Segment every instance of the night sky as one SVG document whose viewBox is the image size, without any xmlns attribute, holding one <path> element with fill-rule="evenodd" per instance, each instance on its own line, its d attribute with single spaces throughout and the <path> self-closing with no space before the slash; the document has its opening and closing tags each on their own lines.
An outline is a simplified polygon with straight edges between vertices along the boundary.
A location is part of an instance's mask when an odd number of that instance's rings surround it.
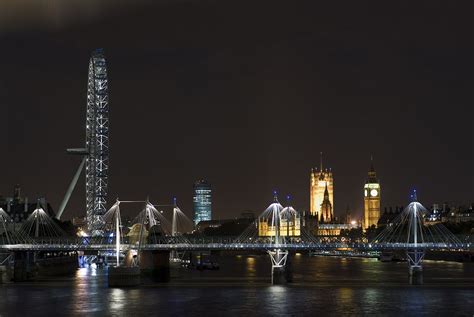
<svg viewBox="0 0 474 317">
<path fill-rule="evenodd" d="M 11 196 L 14 184 L 19 183 L 30 200 L 45 195 L 56 211 L 81 159 L 64 153 L 67 147 L 82 147 L 84 143 L 88 61 L 92 49 L 104 47 L 108 63 L 110 108 L 110 160 L 109 199 L 149 199 L 158 203 L 168 203 L 175 194 L 182 210 L 192 217 L 192 186 L 195 179 L 206 178 L 213 186 L 213 217 L 220 218 L 234 217 L 247 210 L 262 211 L 271 202 L 273 190 L 292 194 L 294 207 L 309 209 L 309 174 L 311 167 L 319 166 L 319 153 L 324 151 L 324 165 L 334 171 L 336 215 L 342 215 L 348 205 L 356 215 L 362 215 L 362 190 L 372 155 L 382 188 L 382 206 L 407 204 L 410 189 L 417 188 L 422 204 L 450 201 L 465 205 L 474 201 L 473 178 L 473 100 L 474 75 L 472 5 L 469 1 L 412 1 L 392 2 L 393 7 L 379 1 L 159 1 L 129 5 L 113 5 L 111 1 L 96 1 L 94 6 L 86 6 L 83 1 L 47 1 L 48 8 L 27 0 L 0 5 L 0 146 L 0 194 Z M 65 213 L 65 218 L 85 214 L 84 180 L 81 179 Z"/>
</svg>

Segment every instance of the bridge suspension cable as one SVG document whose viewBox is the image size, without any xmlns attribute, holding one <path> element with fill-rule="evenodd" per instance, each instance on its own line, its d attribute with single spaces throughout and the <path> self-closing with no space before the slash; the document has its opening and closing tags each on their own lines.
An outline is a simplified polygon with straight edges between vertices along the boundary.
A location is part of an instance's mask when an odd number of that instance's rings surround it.
<svg viewBox="0 0 474 317">
<path fill-rule="evenodd" d="M 294 242 L 303 243 L 321 243 L 320 239 L 312 234 L 309 229 L 302 224 L 302 214 L 290 205 L 283 207 L 275 196 L 273 201 L 234 241 L 234 243 L 272 243 L 278 245 L 282 245 Z"/>
<path fill-rule="evenodd" d="M 43 241 L 47 242 L 56 241 L 66 237 L 67 235 L 59 226 L 45 211 L 38 203 L 37 208 L 33 211 L 22 225 L 19 230 L 20 234 L 34 239 L 37 243 Z"/>
<path fill-rule="evenodd" d="M 12 244 L 32 244 L 32 239 L 25 235 L 20 231 L 15 230 L 15 224 L 14 222 L 4 209 L 0 207 L 0 224 L 1 222 L 0 231 L 0 244 L 8 245 Z"/>
<path fill-rule="evenodd" d="M 377 235 L 371 242 L 373 244 L 387 244 L 402 243 L 410 245 L 416 248 L 420 244 L 450 244 L 455 245 L 462 244 L 460 240 L 453 234 L 441 223 L 430 224 L 425 222 L 425 218 L 427 211 L 423 205 L 416 201 L 410 203 L 393 221 L 386 226 L 384 230 Z"/>
</svg>

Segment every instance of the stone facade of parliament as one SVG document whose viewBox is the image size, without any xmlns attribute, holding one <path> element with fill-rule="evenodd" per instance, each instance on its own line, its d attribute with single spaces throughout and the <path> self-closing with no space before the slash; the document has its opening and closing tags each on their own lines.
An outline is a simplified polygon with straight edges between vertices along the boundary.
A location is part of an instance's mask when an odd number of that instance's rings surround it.
<svg viewBox="0 0 474 317">
<path fill-rule="evenodd" d="M 323 222 L 329 222 L 334 220 L 334 183 L 332 171 L 327 169 L 323 170 L 322 157 L 321 159 L 320 168 L 312 168 L 310 176 L 310 214 L 314 216 L 318 215 Z M 324 200 L 324 196 L 326 188 L 328 192 L 328 198 L 331 205 L 331 213 L 322 212 L 322 205 Z"/>
</svg>

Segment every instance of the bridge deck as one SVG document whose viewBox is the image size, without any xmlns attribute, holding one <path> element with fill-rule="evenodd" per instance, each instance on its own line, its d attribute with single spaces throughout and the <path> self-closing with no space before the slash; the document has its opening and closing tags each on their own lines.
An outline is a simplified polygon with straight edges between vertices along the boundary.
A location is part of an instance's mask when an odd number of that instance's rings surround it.
<svg viewBox="0 0 474 317">
<path fill-rule="evenodd" d="M 243 251 L 248 250 L 263 251 L 275 249 L 282 249 L 295 251 L 332 250 L 338 250 L 345 249 L 365 251 L 374 251 L 416 249 L 441 250 L 450 251 L 474 251 L 474 245 L 469 243 L 457 244 L 433 243 L 420 243 L 416 244 L 404 243 L 366 244 L 328 243 L 305 243 L 283 244 L 256 244 L 228 243 L 200 243 L 194 244 L 183 243 L 179 244 L 147 244 L 140 246 L 141 250 L 186 251 L 232 250 L 239 250 Z M 64 244 L 46 243 L 44 244 L 18 244 L 0 245 L 0 251 L 98 251 L 115 251 L 117 245 L 113 244 Z M 123 244 L 119 247 L 123 251 L 138 249 L 138 245 Z"/>
</svg>

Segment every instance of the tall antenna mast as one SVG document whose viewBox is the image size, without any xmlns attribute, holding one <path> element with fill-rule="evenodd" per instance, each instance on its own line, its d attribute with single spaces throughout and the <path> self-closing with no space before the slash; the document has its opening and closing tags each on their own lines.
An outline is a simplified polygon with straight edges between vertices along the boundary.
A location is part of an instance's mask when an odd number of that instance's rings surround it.
<svg viewBox="0 0 474 317">
<path fill-rule="evenodd" d="M 323 152 L 320 152 L 320 169 L 322 173 L 323 170 Z"/>
</svg>

